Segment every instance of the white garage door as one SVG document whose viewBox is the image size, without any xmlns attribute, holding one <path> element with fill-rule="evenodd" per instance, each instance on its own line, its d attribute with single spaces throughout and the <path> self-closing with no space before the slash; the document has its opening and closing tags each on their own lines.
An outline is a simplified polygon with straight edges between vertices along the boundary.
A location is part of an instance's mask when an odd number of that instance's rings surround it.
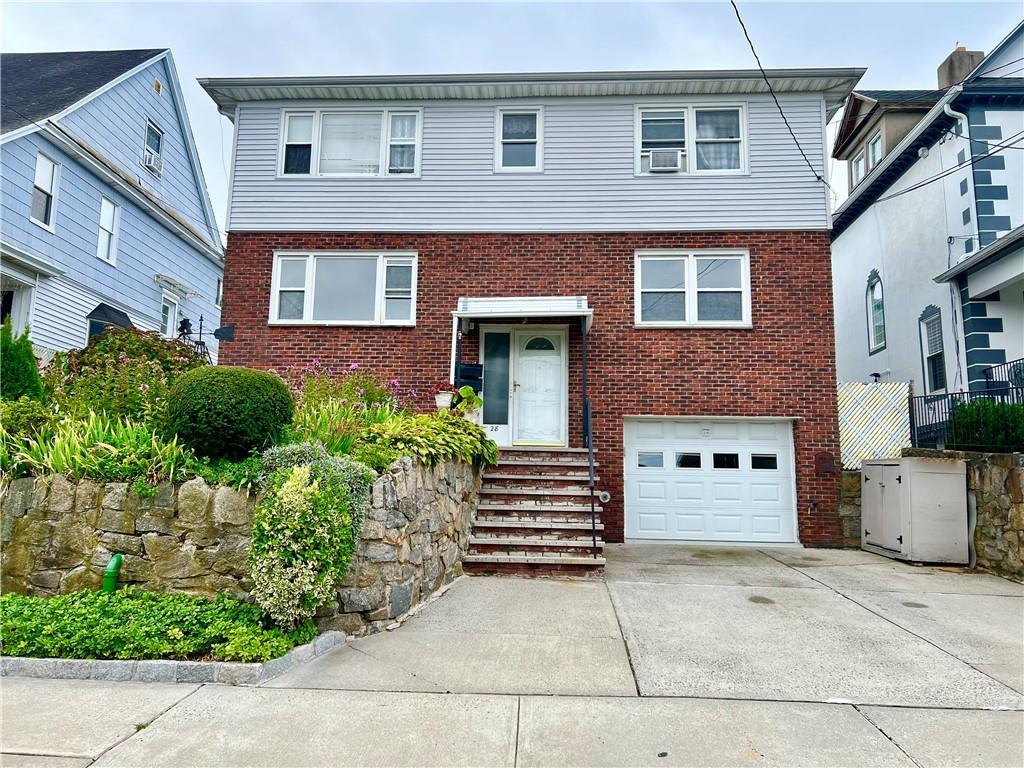
<svg viewBox="0 0 1024 768">
<path fill-rule="evenodd" d="M 795 522 L 791 422 L 737 421 L 639 420 L 625 421 L 625 534 L 626 538 L 751 542 L 795 542 Z"/>
</svg>

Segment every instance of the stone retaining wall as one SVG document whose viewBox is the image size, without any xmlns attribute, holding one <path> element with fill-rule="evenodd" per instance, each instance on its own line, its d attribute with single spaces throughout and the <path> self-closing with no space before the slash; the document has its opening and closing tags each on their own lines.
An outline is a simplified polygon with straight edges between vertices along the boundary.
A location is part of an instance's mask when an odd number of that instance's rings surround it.
<svg viewBox="0 0 1024 768">
<path fill-rule="evenodd" d="M 255 498 L 225 487 L 212 488 L 199 478 L 180 485 L 162 484 L 152 498 L 140 497 L 122 483 L 98 484 L 88 480 L 73 483 L 60 476 L 15 479 L 0 502 L 0 571 L 3 591 L 49 596 L 101 585 L 103 569 L 115 551 L 124 554 L 120 583 L 132 583 L 142 589 L 212 595 L 225 591 L 244 600 L 249 594 L 247 559 Z M 405 458 L 395 463 L 373 484 L 371 507 L 361 533 L 362 541 L 335 602 L 323 607 L 317 620 L 321 627 L 358 634 L 384 627 L 461 573 L 461 557 L 467 550 L 479 489 L 479 474 L 467 464 L 449 464 L 429 468 Z"/>
<path fill-rule="evenodd" d="M 861 471 L 844 470 L 841 475 L 840 480 L 839 514 L 842 527 L 843 541 L 843 546 L 849 548 L 859 548 L 861 544 Z"/>
</svg>

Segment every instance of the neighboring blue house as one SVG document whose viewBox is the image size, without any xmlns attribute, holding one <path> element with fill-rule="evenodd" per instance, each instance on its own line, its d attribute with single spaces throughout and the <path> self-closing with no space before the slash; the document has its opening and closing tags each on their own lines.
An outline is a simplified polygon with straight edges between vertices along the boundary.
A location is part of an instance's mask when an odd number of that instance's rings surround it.
<svg viewBox="0 0 1024 768">
<path fill-rule="evenodd" d="M 39 355 L 79 347 L 109 324 L 158 331 L 169 337 L 177 335 L 181 321 L 188 318 L 196 332 L 202 315 L 207 333 L 219 325 L 223 250 L 169 49 L 143 50 L 2 54 L 0 66 L 3 87 L 0 102 L 0 164 L 2 168 L 0 227 L 3 320 L 10 317 L 16 330 L 27 327 Z M 203 337 L 216 357 L 216 343 L 210 335 Z"/>
</svg>

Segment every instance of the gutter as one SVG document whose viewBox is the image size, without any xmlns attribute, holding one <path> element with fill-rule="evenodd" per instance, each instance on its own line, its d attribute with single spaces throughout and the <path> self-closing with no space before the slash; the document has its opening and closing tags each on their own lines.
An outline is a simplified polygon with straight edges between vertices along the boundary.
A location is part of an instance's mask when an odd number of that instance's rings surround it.
<svg viewBox="0 0 1024 768">
<path fill-rule="evenodd" d="M 963 85 L 957 85 L 951 87 L 947 92 L 918 123 L 911 132 L 907 134 L 887 156 L 880 165 L 876 166 L 861 182 L 833 215 L 835 220 L 840 218 L 853 204 L 857 202 L 896 160 L 903 155 L 934 122 L 937 118 L 945 114 L 945 108 L 953 102 L 963 91 Z"/>
<path fill-rule="evenodd" d="M 222 267 L 224 262 L 222 253 L 205 240 L 198 232 L 168 212 L 135 185 L 127 174 L 117 172 L 114 167 L 103 160 L 86 146 L 59 127 L 48 121 L 40 127 L 40 133 L 69 155 L 83 164 L 89 170 L 126 196 L 160 223 L 217 265 Z"/>
</svg>

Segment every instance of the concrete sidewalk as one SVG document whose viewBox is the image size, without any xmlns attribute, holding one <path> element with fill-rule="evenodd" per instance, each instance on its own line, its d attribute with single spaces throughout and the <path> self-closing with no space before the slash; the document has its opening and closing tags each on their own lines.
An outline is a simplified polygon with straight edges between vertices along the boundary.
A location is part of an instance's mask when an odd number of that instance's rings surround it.
<svg viewBox="0 0 1024 768">
<path fill-rule="evenodd" d="M 508 765 L 594 765 L 1021 766 L 1024 762 L 1024 586 L 991 576 L 949 569 L 911 567 L 861 552 L 690 548 L 666 545 L 609 546 L 607 583 L 489 578 L 465 579 L 394 632 L 359 639 L 260 688 L 6 678 L 2 683 L 3 730 L 3 766 L 116 766 Z"/>
</svg>

